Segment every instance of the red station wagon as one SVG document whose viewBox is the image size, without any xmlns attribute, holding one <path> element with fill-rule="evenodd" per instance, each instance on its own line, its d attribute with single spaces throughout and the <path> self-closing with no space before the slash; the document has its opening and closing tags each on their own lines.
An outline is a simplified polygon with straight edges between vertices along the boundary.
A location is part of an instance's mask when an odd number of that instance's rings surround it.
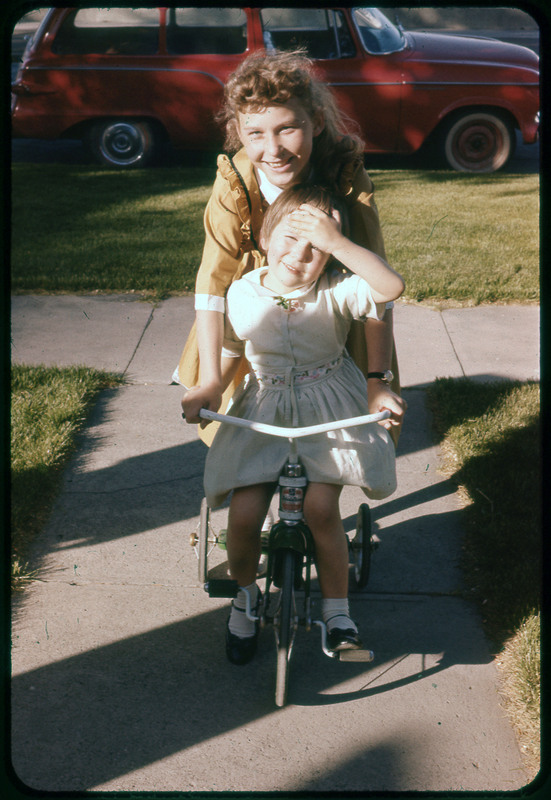
<svg viewBox="0 0 551 800">
<path fill-rule="evenodd" d="M 224 81 L 246 55 L 254 50 L 304 47 L 316 62 L 320 75 L 332 86 L 344 111 L 359 123 L 369 153 L 410 153 L 417 151 L 429 138 L 452 169 L 489 173 L 505 165 L 514 150 L 516 128 L 526 144 L 537 141 L 539 112 L 539 58 L 532 50 L 492 39 L 402 31 L 375 8 L 187 8 L 52 8 L 28 44 L 12 90 L 12 131 L 14 137 L 53 139 L 60 137 L 80 138 L 89 143 L 99 162 L 117 167 L 133 167 L 148 163 L 166 140 L 178 148 L 201 149 L 221 148 L 223 137 L 213 118 L 220 106 Z"/>
</svg>

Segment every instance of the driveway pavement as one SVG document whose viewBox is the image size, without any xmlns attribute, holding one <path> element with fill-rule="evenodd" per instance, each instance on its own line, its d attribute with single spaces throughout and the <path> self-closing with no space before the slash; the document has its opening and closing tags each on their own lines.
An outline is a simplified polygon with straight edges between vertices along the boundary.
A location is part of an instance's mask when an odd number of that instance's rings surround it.
<svg viewBox="0 0 551 800">
<path fill-rule="evenodd" d="M 12 741 L 14 769 L 24 785 L 49 792 L 106 791 L 281 791 L 371 792 L 516 790 L 527 783 L 517 742 L 499 701 L 496 670 L 474 608 L 462 598 L 460 506 L 452 485 L 438 470 L 439 452 L 432 439 L 424 389 L 438 376 L 532 379 L 539 375 L 539 309 L 533 306 L 435 310 L 398 303 L 395 312 L 396 337 L 409 412 L 398 452 L 399 489 L 393 497 L 373 504 L 380 544 L 373 557 L 372 577 L 366 590 L 351 596 L 352 611 L 377 658 L 370 664 L 333 662 L 322 654 L 317 634 L 300 630 L 293 659 L 288 707 L 277 711 L 273 701 L 275 657 L 271 631 L 261 633 L 258 657 L 242 669 L 226 662 L 223 643 L 228 601 L 208 598 L 197 581 L 197 560 L 188 538 L 197 526 L 205 449 L 180 416 L 181 389 L 169 381 L 193 318 L 192 298 L 172 298 L 155 307 L 130 296 L 18 296 L 12 298 L 12 360 L 29 364 L 84 364 L 126 374 L 127 386 L 101 394 L 64 479 L 62 492 L 32 556 L 39 575 L 15 602 L 13 629 Z M 350 528 L 362 492 L 346 488 L 341 508 Z M 224 525 L 226 509 L 214 512 L 214 528 Z M 223 562 L 222 550 L 212 558 Z"/>
</svg>

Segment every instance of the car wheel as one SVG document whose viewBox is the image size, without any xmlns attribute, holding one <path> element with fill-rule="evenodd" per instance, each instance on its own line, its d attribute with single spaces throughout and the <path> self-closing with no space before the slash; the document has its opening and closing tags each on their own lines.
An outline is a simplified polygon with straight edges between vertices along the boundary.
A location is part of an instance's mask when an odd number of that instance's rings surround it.
<svg viewBox="0 0 551 800">
<path fill-rule="evenodd" d="M 155 140 L 151 126 L 147 123 L 128 120 L 112 120 L 97 123 L 90 129 L 89 142 L 94 156 L 100 163 L 113 167 L 125 167 L 132 168 L 144 166 L 151 161 L 155 147 Z"/>
<path fill-rule="evenodd" d="M 456 118 L 449 124 L 444 132 L 443 141 L 443 153 L 447 164 L 455 170 L 478 173 L 488 173 L 496 171 L 505 165 L 513 153 L 515 140 L 513 130 L 510 124 L 495 113 L 481 111 L 468 113 Z"/>
</svg>

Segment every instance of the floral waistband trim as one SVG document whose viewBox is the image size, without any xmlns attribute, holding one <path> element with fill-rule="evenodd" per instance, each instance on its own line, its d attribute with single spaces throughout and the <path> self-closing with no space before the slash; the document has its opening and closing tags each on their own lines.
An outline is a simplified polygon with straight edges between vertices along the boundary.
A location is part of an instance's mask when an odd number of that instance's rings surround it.
<svg viewBox="0 0 551 800">
<path fill-rule="evenodd" d="M 294 384 L 301 384 L 318 380 L 325 377 L 341 365 L 343 357 L 339 357 L 325 364 L 315 367 L 311 369 L 298 371 L 292 368 L 286 373 L 282 374 L 264 373 L 255 370 L 253 371 L 259 384 L 266 386 L 290 386 Z"/>
</svg>

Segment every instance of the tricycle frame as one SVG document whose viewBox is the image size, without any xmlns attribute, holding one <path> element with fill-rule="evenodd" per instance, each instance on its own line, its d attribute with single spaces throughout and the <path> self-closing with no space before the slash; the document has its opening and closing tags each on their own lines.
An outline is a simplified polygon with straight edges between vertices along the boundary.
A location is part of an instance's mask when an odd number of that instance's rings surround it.
<svg viewBox="0 0 551 800">
<path fill-rule="evenodd" d="M 283 436 L 289 439 L 290 451 L 279 478 L 279 518 L 271 527 L 268 534 L 261 534 L 262 553 L 267 555 L 266 584 L 261 603 L 256 615 L 253 610 L 250 596 L 246 592 L 246 613 L 249 619 L 263 627 L 269 624 L 273 625 L 277 652 L 275 702 L 278 707 L 284 706 L 287 700 L 290 660 L 297 631 L 300 623 L 310 632 L 313 624 L 321 629 L 321 648 L 328 657 L 349 661 L 372 661 L 374 657 L 372 650 L 354 649 L 335 651 L 328 648 L 325 622 L 311 617 L 311 573 L 315 560 L 315 549 L 313 537 L 304 519 L 302 503 L 308 480 L 297 453 L 297 439 L 314 433 L 378 421 L 389 416 L 388 411 L 306 428 L 279 428 L 210 412 L 203 409 L 200 416 L 236 425 L 249 427 L 269 435 Z M 239 588 L 237 582 L 230 579 L 209 579 L 208 558 L 216 544 L 225 548 L 224 531 L 218 536 L 212 528 L 207 500 L 203 497 L 197 531 L 190 537 L 197 554 L 199 580 L 210 597 L 235 597 Z M 347 542 L 352 565 L 351 584 L 356 590 L 364 589 L 369 577 L 371 552 L 373 548 L 369 506 L 364 502 L 358 509 L 355 537 Z M 299 594 L 303 612 L 299 613 Z M 277 596 L 272 592 L 273 588 L 279 589 Z"/>
</svg>

